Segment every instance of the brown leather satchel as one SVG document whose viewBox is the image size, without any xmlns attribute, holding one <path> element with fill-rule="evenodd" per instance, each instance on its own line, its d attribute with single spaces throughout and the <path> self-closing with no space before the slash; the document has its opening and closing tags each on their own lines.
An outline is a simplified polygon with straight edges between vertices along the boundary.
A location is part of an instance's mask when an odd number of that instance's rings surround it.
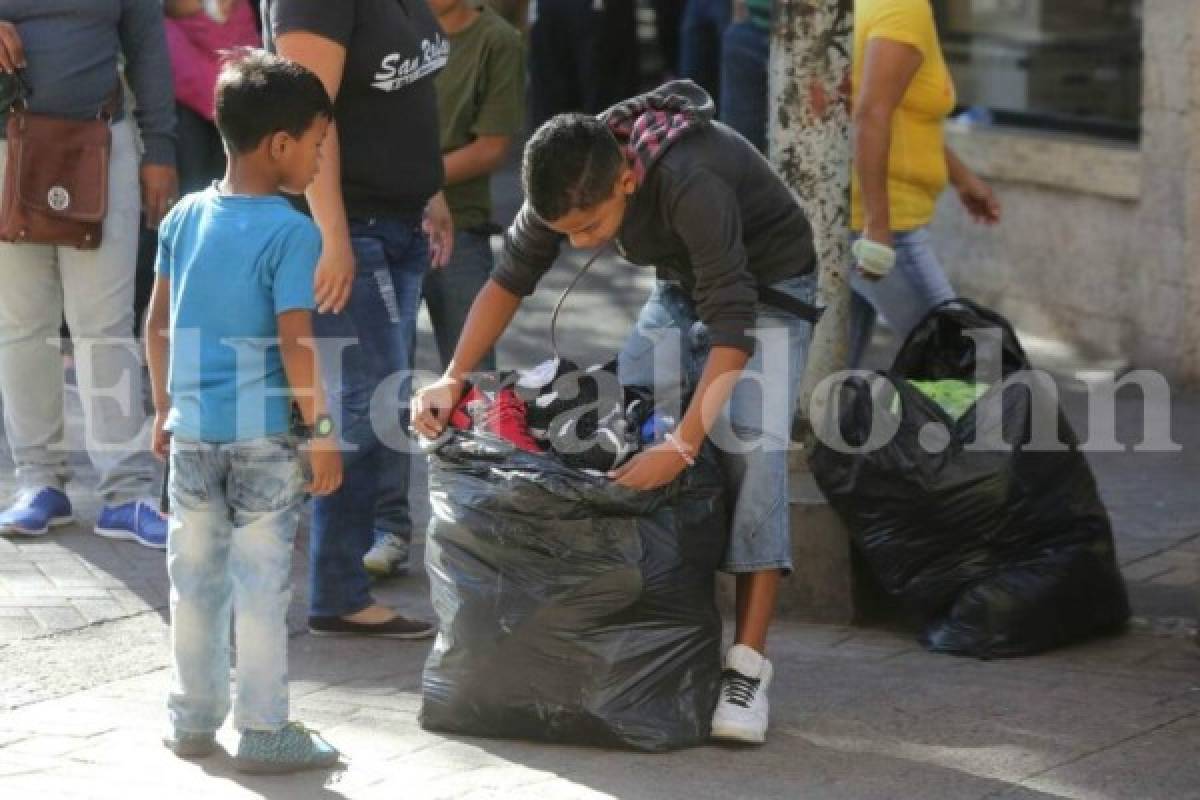
<svg viewBox="0 0 1200 800">
<path fill-rule="evenodd" d="M 111 149 L 110 120 L 119 101 L 119 94 L 114 92 L 95 120 L 78 120 L 27 112 L 23 102 L 14 105 L 6 125 L 8 153 L 0 209 L 0 241 L 69 246 L 84 250 L 98 248 L 101 244 L 103 222 L 107 212 L 109 158 Z"/>
</svg>

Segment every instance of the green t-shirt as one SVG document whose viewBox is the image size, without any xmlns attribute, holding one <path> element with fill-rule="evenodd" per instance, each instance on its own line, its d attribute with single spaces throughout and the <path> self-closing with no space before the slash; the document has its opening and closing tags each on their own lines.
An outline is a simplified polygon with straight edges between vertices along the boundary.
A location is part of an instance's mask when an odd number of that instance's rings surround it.
<svg viewBox="0 0 1200 800">
<path fill-rule="evenodd" d="M 474 22 L 458 33 L 449 36 L 450 48 L 448 63 L 436 77 L 441 133 L 441 149 L 444 154 L 463 147 L 482 135 L 519 136 L 524 117 L 524 56 L 520 34 L 491 9 L 484 6 Z M 445 188 L 445 196 L 453 215 L 456 230 L 466 230 L 488 224 L 491 216 L 490 178 L 486 175 Z"/>
</svg>

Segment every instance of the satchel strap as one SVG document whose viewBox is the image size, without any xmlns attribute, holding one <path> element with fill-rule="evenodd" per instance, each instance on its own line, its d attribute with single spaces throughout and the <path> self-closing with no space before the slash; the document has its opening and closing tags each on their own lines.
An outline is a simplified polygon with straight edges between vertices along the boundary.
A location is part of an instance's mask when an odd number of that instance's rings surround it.
<svg viewBox="0 0 1200 800">
<path fill-rule="evenodd" d="M 97 113 L 96 118 L 110 123 L 122 109 L 124 92 L 120 79 L 118 78 Z M 11 111 L 18 112 L 28 111 L 29 101 L 33 94 L 33 89 L 26 77 L 25 69 L 19 69 L 12 73 L 18 84 L 19 90 L 9 108 L 0 110 L 0 113 Z"/>
<path fill-rule="evenodd" d="M 112 90 L 108 94 L 97 116 L 97 118 L 107 122 L 111 122 L 121 110 L 123 98 L 123 88 L 120 79 L 118 79 Z"/>
<path fill-rule="evenodd" d="M 25 69 L 19 69 L 10 74 L 17 84 L 17 92 L 8 107 L 3 109 L 3 112 L 16 111 L 23 111 L 27 109 L 29 100 L 33 93 L 32 88 L 25 76 Z"/>
</svg>

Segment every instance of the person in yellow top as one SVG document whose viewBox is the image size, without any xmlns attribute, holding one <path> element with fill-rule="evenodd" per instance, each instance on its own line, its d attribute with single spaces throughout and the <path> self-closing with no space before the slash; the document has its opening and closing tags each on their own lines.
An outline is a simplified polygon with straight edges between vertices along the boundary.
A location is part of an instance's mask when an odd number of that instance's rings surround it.
<svg viewBox="0 0 1200 800">
<path fill-rule="evenodd" d="M 854 149 L 852 228 L 855 234 L 850 360 L 856 367 L 869 341 L 877 313 L 883 316 L 899 337 L 904 338 L 931 308 L 956 296 L 931 247 L 926 227 L 933 218 L 937 199 L 948 181 L 954 186 L 968 214 L 978 223 L 995 224 L 1000 220 L 1000 206 L 991 190 L 944 144 L 943 122 L 956 103 L 954 86 L 942 54 L 930 0 L 855 0 L 854 65 L 853 69 Z"/>
</svg>

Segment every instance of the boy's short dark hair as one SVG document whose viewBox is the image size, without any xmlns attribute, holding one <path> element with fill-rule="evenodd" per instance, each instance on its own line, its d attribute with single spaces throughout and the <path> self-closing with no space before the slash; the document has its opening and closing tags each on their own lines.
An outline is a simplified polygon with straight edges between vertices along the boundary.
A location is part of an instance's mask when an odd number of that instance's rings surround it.
<svg viewBox="0 0 1200 800">
<path fill-rule="evenodd" d="M 243 48 L 227 54 L 216 84 L 216 125 L 228 148 L 236 154 L 249 152 L 257 147 L 264 138 L 278 132 L 285 132 L 297 138 L 309 129 L 318 116 L 333 117 L 333 105 L 320 79 L 304 66 L 261 49 Z"/>
<path fill-rule="evenodd" d="M 554 116 L 535 132 L 525 147 L 522 170 L 522 180 L 526 197 L 533 210 L 541 219 L 550 222 L 560 219 L 573 210 L 592 208 L 610 197 L 625 161 L 622 151 L 606 123 L 590 115 L 571 113 Z"/>
</svg>

